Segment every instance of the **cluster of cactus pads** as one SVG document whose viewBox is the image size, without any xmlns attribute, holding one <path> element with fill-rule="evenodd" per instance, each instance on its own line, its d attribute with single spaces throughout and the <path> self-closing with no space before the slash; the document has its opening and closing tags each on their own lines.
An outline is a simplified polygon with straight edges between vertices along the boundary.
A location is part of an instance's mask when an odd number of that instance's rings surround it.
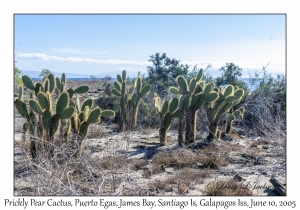
<svg viewBox="0 0 300 210">
<path fill-rule="evenodd" d="M 239 118 L 243 118 L 244 108 L 236 108 L 244 94 L 244 90 L 240 88 L 229 85 L 225 88 L 223 87 L 217 88 L 213 82 L 206 84 L 203 79 L 203 71 L 201 68 L 195 77 L 188 80 L 182 76 L 177 76 L 177 87 L 172 87 L 168 90 L 178 97 L 168 101 L 161 101 L 158 95 L 154 92 L 154 105 L 155 109 L 150 112 L 147 106 L 141 98 L 147 94 L 151 88 L 149 84 L 142 87 L 142 81 L 139 74 L 130 90 L 126 85 L 126 71 L 124 70 L 121 75 L 117 75 L 117 81 L 113 83 L 115 88 L 111 92 L 116 96 L 120 97 L 120 108 L 121 106 L 119 126 L 121 132 L 125 131 L 126 124 L 131 128 L 136 125 L 138 107 L 141 103 L 150 120 L 157 113 L 160 120 L 159 133 L 160 143 L 163 145 L 168 145 L 166 136 L 167 131 L 170 127 L 172 118 L 178 118 L 178 142 L 179 146 L 184 147 L 189 144 L 194 143 L 196 139 L 197 117 L 198 110 L 202 107 L 206 110 L 206 115 L 209 126 L 207 140 L 211 140 L 220 138 L 222 132 L 217 128 L 222 120 L 226 120 L 226 132 L 230 133 L 233 120 Z"/>
<path fill-rule="evenodd" d="M 128 128 L 132 128 L 136 125 L 139 106 L 141 102 L 143 97 L 148 94 L 152 86 L 148 84 L 144 86 L 142 84 L 142 80 L 140 77 L 140 72 L 138 73 L 138 77 L 135 79 L 134 84 L 131 88 L 128 88 L 126 82 L 126 73 L 125 69 L 122 73 L 122 76 L 118 74 L 117 77 L 117 81 L 114 82 L 114 87 L 112 90 L 112 94 L 118 97 L 120 97 L 120 110 L 119 129 L 122 133 L 123 132 Z M 146 104 L 142 102 L 144 106 L 148 106 Z"/>
<path fill-rule="evenodd" d="M 196 138 L 196 133 L 197 113 L 199 109 L 203 106 L 207 104 L 212 103 L 218 98 L 218 93 L 214 89 L 212 83 L 205 85 L 203 78 L 203 71 L 204 70 L 200 69 L 196 76 L 192 78 L 188 81 L 182 76 L 177 76 L 177 81 L 178 87 L 171 87 L 170 92 L 179 97 L 180 103 L 180 108 L 179 106 L 180 113 L 178 116 L 178 141 L 179 145 L 183 147 L 194 142 Z M 183 127 L 185 124 L 185 142 L 183 136 Z M 182 122 L 185 118 L 185 123 Z"/>
<path fill-rule="evenodd" d="M 203 71 L 201 68 L 197 75 L 189 80 L 189 81 L 182 76 L 177 76 L 177 81 L 178 87 L 170 87 L 170 92 L 179 97 L 179 111 L 173 116 L 178 118 L 178 144 L 182 147 L 195 142 L 196 138 L 196 133 L 197 113 L 202 106 L 205 109 L 207 114 L 207 118 L 209 125 L 209 134 L 207 138 L 209 140 L 220 138 L 221 132 L 218 128 L 218 126 L 223 119 L 227 122 L 228 132 L 230 132 L 232 121 L 237 118 L 242 118 L 244 108 L 240 108 L 236 110 L 232 110 L 240 101 L 244 93 L 243 89 L 229 85 L 225 89 L 224 87 L 218 88 L 212 82 L 207 84 L 203 81 Z M 183 136 L 183 127 L 185 127 L 185 142 Z"/>
<path fill-rule="evenodd" d="M 35 83 L 26 75 L 22 77 L 23 84 L 30 90 L 35 93 L 35 99 L 32 93 L 30 93 L 30 98 L 27 106 L 23 99 L 23 86 L 20 86 L 19 97 L 14 102 L 16 109 L 26 121 L 23 125 L 23 134 L 25 135 L 28 129 L 31 135 L 30 140 L 30 150 L 33 158 L 37 158 L 37 149 L 47 147 L 49 152 L 49 158 L 53 157 L 54 145 L 60 143 L 56 138 L 58 129 L 61 137 L 60 142 L 70 141 L 70 135 L 71 131 L 81 137 L 78 142 L 81 144 L 82 141 L 87 135 L 89 124 L 100 122 L 100 116 L 107 117 L 113 117 L 115 113 L 110 110 L 102 110 L 98 107 L 92 107 L 92 99 L 87 99 L 81 107 L 78 97 L 76 99 L 76 105 L 72 100 L 73 94 L 82 94 L 88 92 L 89 88 L 88 86 L 80 86 L 74 90 L 70 88 L 65 92 L 66 82 L 65 74 L 63 72 L 61 79 L 57 78 L 55 80 L 53 74 L 49 74 L 44 80 L 43 84 L 39 82 Z M 54 94 L 56 94 L 57 100 L 53 102 Z M 36 141 L 35 134 L 39 137 L 40 141 Z"/>
<path fill-rule="evenodd" d="M 233 120 L 238 117 L 242 117 L 242 112 L 244 112 L 244 108 L 237 110 L 232 114 L 228 112 L 230 109 L 240 101 L 244 94 L 244 90 L 240 88 L 234 88 L 234 86 L 230 85 L 229 84 L 226 88 L 222 87 L 218 88 L 214 88 L 218 93 L 219 97 L 214 102 L 204 105 L 207 114 L 207 118 L 209 125 L 209 133 L 207 138 L 208 140 L 219 139 L 221 135 L 221 131 L 218 128 L 219 123 L 220 125 L 221 120 L 225 120 L 227 122 L 232 123 Z"/>
<path fill-rule="evenodd" d="M 160 142 L 162 145 L 167 145 L 167 131 L 170 127 L 171 123 L 172 116 L 173 117 L 178 114 L 179 110 L 177 109 L 178 103 L 178 99 L 176 98 L 171 99 L 170 102 L 166 100 L 161 104 L 161 101 L 159 96 L 155 93 L 154 96 L 154 103 L 156 112 L 159 116 L 160 120 L 159 134 Z"/>
</svg>

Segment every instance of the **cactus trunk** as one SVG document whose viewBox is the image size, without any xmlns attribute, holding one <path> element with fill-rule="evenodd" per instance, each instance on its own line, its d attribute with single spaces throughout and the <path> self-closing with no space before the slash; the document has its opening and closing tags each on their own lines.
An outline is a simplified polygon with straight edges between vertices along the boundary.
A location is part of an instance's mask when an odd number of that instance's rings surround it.
<svg viewBox="0 0 300 210">
<path fill-rule="evenodd" d="M 199 111 L 191 108 L 188 108 L 187 112 L 186 121 L 186 135 L 185 133 L 186 139 L 186 143 L 187 145 L 195 142 L 196 136 L 196 123 L 197 111 Z"/>
<path fill-rule="evenodd" d="M 136 127 L 137 121 L 138 108 L 139 104 L 137 106 L 133 106 L 133 114 L 130 116 L 132 117 L 131 121 L 130 125 L 131 123 L 130 127 L 133 128 L 135 125 Z"/>
<path fill-rule="evenodd" d="M 218 129 L 218 124 L 215 122 L 211 123 L 213 124 L 209 124 L 209 133 L 207 137 L 208 138 L 206 139 L 211 141 L 216 138 L 216 136 Z"/>
<path fill-rule="evenodd" d="M 225 130 L 226 134 L 230 134 L 232 130 L 232 128 L 233 120 L 226 122 L 226 132 Z"/>
<path fill-rule="evenodd" d="M 30 152 L 33 159 L 35 159 L 37 157 L 37 153 L 36 144 L 34 137 L 30 137 Z"/>
<path fill-rule="evenodd" d="M 193 110 L 192 117 L 193 115 L 192 124 L 193 125 L 192 127 L 193 131 L 192 129 L 193 140 L 193 144 L 195 142 L 196 138 L 197 124 L 197 116 L 198 110 Z"/>
<path fill-rule="evenodd" d="M 178 120 L 178 144 L 181 148 L 185 148 L 185 143 L 183 137 L 183 120 L 184 119 L 180 118 Z"/>
<path fill-rule="evenodd" d="M 125 102 L 123 98 L 121 98 L 121 105 L 120 114 L 119 129 L 122 132 L 126 131 L 125 130 L 126 114 L 126 107 Z"/>
<path fill-rule="evenodd" d="M 164 146 L 168 145 L 167 144 L 167 137 L 166 133 L 167 135 L 167 130 L 164 128 L 160 128 L 159 131 L 160 144 Z"/>
</svg>

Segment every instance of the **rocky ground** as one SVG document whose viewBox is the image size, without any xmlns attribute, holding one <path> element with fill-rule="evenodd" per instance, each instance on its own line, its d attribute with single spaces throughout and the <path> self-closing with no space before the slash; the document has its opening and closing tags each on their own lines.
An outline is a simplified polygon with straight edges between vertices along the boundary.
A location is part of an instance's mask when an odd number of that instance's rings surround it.
<svg viewBox="0 0 300 210">
<path fill-rule="evenodd" d="M 168 130 L 168 146 L 160 146 L 157 129 L 144 129 L 139 127 L 134 130 L 119 134 L 116 129 L 117 124 L 104 122 L 92 126 L 89 130 L 89 134 L 85 142 L 84 153 L 79 157 L 71 157 L 67 155 L 66 145 L 55 149 L 56 157 L 50 160 L 42 157 L 38 160 L 32 160 L 28 148 L 28 140 L 22 141 L 21 127 L 23 120 L 16 112 L 15 116 L 14 179 L 14 195 L 155 195 L 159 196 L 166 195 L 186 195 L 190 196 L 211 195 L 280 195 L 270 181 L 271 177 L 277 179 L 285 189 L 286 177 L 286 139 L 278 138 L 271 139 L 253 135 L 241 129 L 235 128 L 232 135 L 223 136 L 220 140 L 207 142 L 205 138 L 207 134 L 203 131 L 199 131 L 196 142 L 184 149 L 177 146 L 177 130 Z M 96 82 L 85 97 L 97 99 L 106 89 L 99 86 Z"/>
<path fill-rule="evenodd" d="M 170 131 L 168 136 L 170 145 L 166 146 L 160 146 L 156 130 L 138 131 L 133 131 L 125 133 L 116 133 L 109 126 L 98 127 L 108 135 L 101 138 L 88 138 L 85 142 L 85 149 L 82 157 L 52 166 L 43 163 L 34 163 L 30 158 L 29 152 L 22 149 L 22 141 L 20 132 L 15 134 L 15 193 L 19 195 L 33 194 L 37 192 L 37 183 L 41 188 L 46 187 L 43 182 L 59 185 L 64 184 L 66 188 L 73 188 L 80 195 L 93 194 L 93 190 L 87 192 L 82 189 L 85 183 L 90 186 L 90 190 L 102 186 L 94 194 L 109 195 L 205 195 L 219 192 L 210 192 L 207 186 L 214 186 L 220 189 L 232 187 L 226 183 L 230 180 L 235 180 L 234 185 L 250 189 L 247 195 L 277 195 L 269 181 L 273 176 L 284 185 L 286 172 L 285 149 L 283 142 L 256 137 L 249 137 L 245 136 L 233 139 L 228 136 L 227 139 L 208 143 L 204 138 L 198 139 L 196 143 L 185 149 L 179 148 L 176 143 L 176 132 Z M 55 174 L 57 180 L 49 180 L 51 175 Z M 69 193 L 65 191 L 58 190 L 58 194 Z M 71 178 L 76 178 L 71 185 Z M 50 189 L 44 191 L 51 194 Z M 90 179 L 88 173 L 93 177 Z M 45 175 L 41 177 L 41 173 Z"/>
</svg>

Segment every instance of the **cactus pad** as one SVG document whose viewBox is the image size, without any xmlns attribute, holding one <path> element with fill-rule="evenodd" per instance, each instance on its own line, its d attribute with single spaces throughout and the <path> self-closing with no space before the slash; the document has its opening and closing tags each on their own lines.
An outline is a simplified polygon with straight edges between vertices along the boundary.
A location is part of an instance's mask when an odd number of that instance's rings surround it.
<svg viewBox="0 0 300 210">
<path fill-rule="evenodd" d="M 35 90 L 35 86 L 31 78 L 25 75 L 23 76 L 22 77 L 22 81 L 25 86 L 29 89 L 31 90 Z"/>
<path fill-rule="evenodd" d="M 26 105 L 22 100 L 18 99 L 17 98 L 14 102 L 14 104 L 19 113 L 23 116 L 21 117 L 27 118 L 28 116 Z"/>
<path fill-rule="evenodd" d="M 42 109 L 38 102 L 32 99 L 30 99 L 29 102 L 29 104 L 32 110 L 37 113 L 37 114 L 42 115 L 43 113 Z"/>
<path fill-rule="evenodd" d="M 144 96 L 148 94 L 151 88 L 151 86 L 152 85 L 149 84 L 145 85 L 142 89 L 140 93 L 142 97 L 143 96 Z"/>
<path fill-rule="evenodd" d="M 232 85 L 228 85 L 225 89 L 224 92 L 224 96 L 225 98 L 231 95 L 232 95 L 234 88 Z"/>
<path fill-rule="evenodd" d="M 100 116 L 101 112 L 100 108 L 96 108 L 91 111 L 87 120 L 88 125 L 89 124 L 98 122 L 100 120 Z"/>
<path fill-rule="evenodd" d="M 111 90 L 111 91 L 113 95 L 117 96 L 121 96 L 121 94 L 118 90 L 114 89 Z"/>
<path fill-rule="evenodd" d="M 69 107 L 65 109 L 59 114 L 59 118 L 62 119 L 66 119 L 70 118 L 73 114 L 75 110 L 74 107 Z"/>
<path fill-rule="evenodd" d="M 81 94 L 87 93 L 89 91 L 89 87 L 87 86 L 81 86 L 77 88 L 74 90 L 74 93 Z"/>
<path fill-rule="evenodd" d="M 211 92 L 207 95 L 204 97 L 204 101 L 208 103 L 215 101 L 218 97 L 219 96 L 218 93 L 213 91 L 214 92 Z"/>
<path fill-rule="evenodd" d="M 188 92 L 188 88 L 186 79 L 182 76 L 181 75 L 177 77 L 177 82 L 180 88 L 184 90 L 186 92 Z"/>
<path fill-rule="evenodd" d="M 167 131 L 169 128 L 171 123 L 171 119 L 172 117 L 171 113 L 167 112 L 169 113 L 166 113 L 163 120 L 164 127 Z"/>
<path fill-rule="evenodd" d="M 176 87 L 172 87 L 168 90 L 175 95 L 179 95 L 180 93 L 180 92 Z"/>
<path fill-rule="evenodd" d="M 60 96 L 57 102 L 56 107 L 56 112 L 59 116 L 61 112 L 68 107 L 70 99 L 69 98 L 69 94 L 67 92 L 63 92 Z"/>
<path fill-rule="evenodd" d="M 178 103 L 178 99 L 176 98 L 174 98 L 170 101 L 169 106 L 169 112 L 172 113 L 177 109 Z"/>
<path fill-rule="evenodd" d="M 101 112 L 101 116 L 105 117 L 106 118 L 111 118 L 115 116 L 115 112 L 112 110 L 104 110 Z"/>
</svg>

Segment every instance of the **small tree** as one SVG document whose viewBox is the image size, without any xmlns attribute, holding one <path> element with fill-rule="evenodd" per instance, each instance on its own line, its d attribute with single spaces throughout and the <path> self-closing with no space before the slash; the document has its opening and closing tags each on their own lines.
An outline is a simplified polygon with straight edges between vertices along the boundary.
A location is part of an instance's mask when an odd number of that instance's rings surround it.
<svg viewBox="0 0 300 210">
<path fill-rule="evenodd" d="M 230 84 L 235 85 L 236 81 L 242 76 L 242 68 L 241 68 L 233 63 L 225 63 L 227 64 L 218 70 L 222 72 L 222 76 L 216 78 L 216 84 L 217 86 L 226 85 Z"/>
<path fill-rule="evenodd" d="M 176 83 L 175 79 L 180 75 L 187 76 L 189 66 L 180 64 L 180 61 L 173 58 L 172 59 L 166 56 L 166 52 L 161 54 L 157 53 L 155 55 L 151 55 L 149 61 L 151 61 L 153 65 L 152 66 L 148 66 L 147 69 L 148 74 L 147 83 L 151 84 L 152 86 L 156 87 L 156 92 L 159 93 L 167 89 L 172 85 L 175 85 Z"/>
<path fill-rule="evenodd" d="M 42 69 L 42 71 L 39 75 L 39 76 L 44 82 L 44 80 L 49 74 L 53 74 L 52 73 L 50 70 L 46 69 Z"/>
<path fill-rule="evenodd" d="M 21 70 L 18 69 L 20 68 L 14 67 L 14 80 L 17 84 L 21 85 L 19 84 L 22 84 L 22 81 L 21 76 L 23 75 Z"/>
<path fill-rule="evenodd" d="M 238 105 L 239 106 L 244 103 L 249 92 L 249 89 L 247 84 L 241 79 L 242 77 L 242 68 L 241 68 L 233 63 L 225 63 L 227 64 L 218 70 L 222 72 L 222 76 L 221 77 L 217 77 L 215 83 L 217 87 L 231 85 L 236 86 L 243 89 L 245 92 L 242 99 Z"/>
</svg>

